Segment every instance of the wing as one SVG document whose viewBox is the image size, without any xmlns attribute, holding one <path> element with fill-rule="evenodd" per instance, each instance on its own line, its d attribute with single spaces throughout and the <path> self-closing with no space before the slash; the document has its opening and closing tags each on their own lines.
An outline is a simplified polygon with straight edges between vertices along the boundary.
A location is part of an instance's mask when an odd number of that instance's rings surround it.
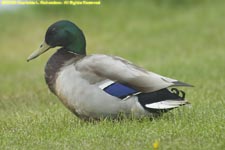
<svg viewBox="0 0 225 150">
<path fill-rule="evenodd" d="M 144 93 L 156 91 L 165 88 L 172 86 L 191 86 L 191 85 L 178 81 L 177 80 L 165 77 L 149 71 L 147 71 L 142 68 L 137 66 L 126 60 L 119 57 L 104 55 L 89 55 L 91 56 L 87 56 L 76 64 L 76 69 L 82 73 L 86 75 L 94 76 L 99 79 L 99 78 L 112 80 L 129 86 L 139 91 Z M 90 81 L 93 82 L 95 81 Z"/>
</svg>

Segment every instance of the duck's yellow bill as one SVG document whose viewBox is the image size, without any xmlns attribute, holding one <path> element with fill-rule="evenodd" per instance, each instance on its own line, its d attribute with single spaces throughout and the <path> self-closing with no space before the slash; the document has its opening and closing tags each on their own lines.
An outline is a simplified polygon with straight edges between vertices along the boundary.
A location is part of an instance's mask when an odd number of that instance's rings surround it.
<svg viewBox="0 0 225 150">
<path fill-rule="evenodd" d="M 27 59 L 28 62 L 33 59 L 37 57 L 48 50 L 49 49 L 52 47 L 49 45 L 44 41 L 40 46 L 38 50 L 34 51 Z"/>
</svg>

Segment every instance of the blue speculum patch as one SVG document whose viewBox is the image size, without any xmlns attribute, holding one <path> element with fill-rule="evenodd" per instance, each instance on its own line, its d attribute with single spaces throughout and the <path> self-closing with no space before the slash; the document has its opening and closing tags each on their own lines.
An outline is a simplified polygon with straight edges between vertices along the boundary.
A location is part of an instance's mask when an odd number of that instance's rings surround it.
<svg viewBox="0 0 225 150">
<path fill-rule="evenodd" d="M 107 87 L 103 89 L 104 91 L 111 95 L 122 99 L 128 96 L 129 95 L 131 95 L 138 92 L 138 91 L 132 88 L 127 86 L 120 83 L 114 83 L 112 84 Z"/>
</svg>

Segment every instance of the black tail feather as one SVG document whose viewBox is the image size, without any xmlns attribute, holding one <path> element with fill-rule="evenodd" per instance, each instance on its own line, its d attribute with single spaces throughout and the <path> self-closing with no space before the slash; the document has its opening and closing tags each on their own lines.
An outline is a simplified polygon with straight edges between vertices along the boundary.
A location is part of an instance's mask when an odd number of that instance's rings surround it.
<svg viewBox="0 0 225 150">
<path fill-rule="evenodd" d="M 138 95 L 138 99 L 141 105 L 147 110 L 152 113 L 157 113 L 166 112 L 174 108 L 166 109 L 154 109 L 146 107 L 146 104 L 150 104 L 162 101 L 168 100 L 172 100 L 183 101 L 185 97 L 185 93 L 182 91 L 177 90 L 179 89 L 174 88 L 169 91 L 169 90 L 165 88 L 154 92 L 148 93 L 141 93 Z M 182 94 L 181 96 L 179 95 L 180 93 Z"/>
</svg>

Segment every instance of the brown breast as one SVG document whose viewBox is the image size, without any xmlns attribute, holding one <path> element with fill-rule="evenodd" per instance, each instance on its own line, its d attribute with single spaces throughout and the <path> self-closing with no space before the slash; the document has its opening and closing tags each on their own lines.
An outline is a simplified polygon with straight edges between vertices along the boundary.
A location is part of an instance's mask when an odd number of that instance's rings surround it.
<svg viewBox="0 0 225 150">
<path fill-rule="evenodd" d="M 53 92 L 56 96 L 55 88 L 55 84 L 57 76 L 58 73 L 63 66 L 68 65 L 72 63 L 76 63 L 76 61 L 77 61 L 84 57 L 84 56 L 79 55 L 72 53 L 69 52 L 62 48 L 60 49 L 50 57 L 45 67 L 45 80 L 48 86 L 52 93 Z"/>
</svg>

